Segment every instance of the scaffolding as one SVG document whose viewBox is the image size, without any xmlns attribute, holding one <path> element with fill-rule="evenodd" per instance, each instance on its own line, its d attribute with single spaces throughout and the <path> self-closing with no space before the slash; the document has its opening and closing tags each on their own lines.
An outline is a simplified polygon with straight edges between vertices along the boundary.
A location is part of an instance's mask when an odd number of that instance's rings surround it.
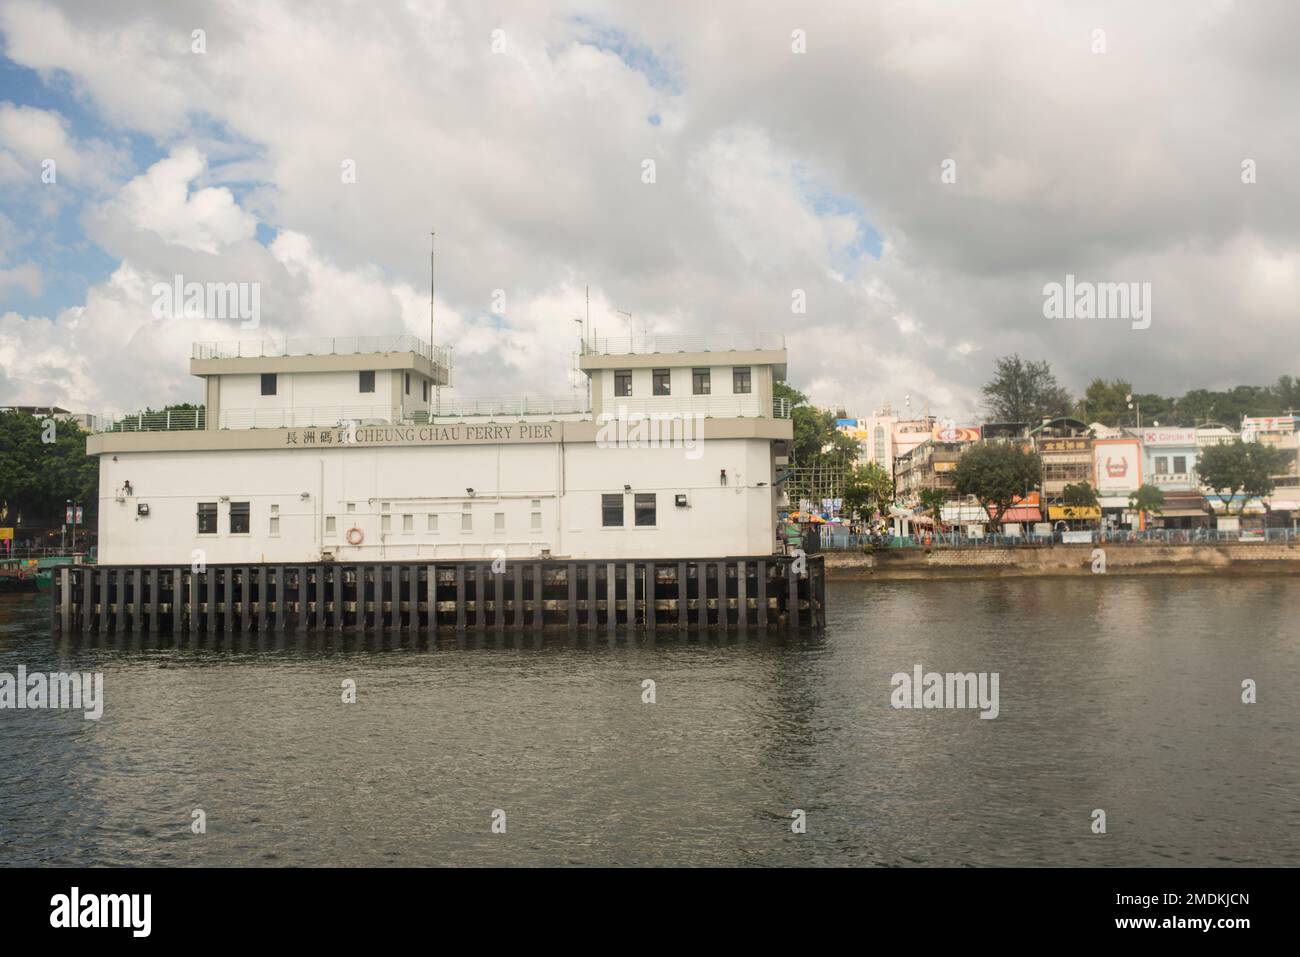
<svg viewBox="0 0 1300 957">
<path fill-rule="evenodd" d="M 810 501 L 814 508 L 820 508 L 823 500 L 841 498 L 850 471 L 849 467 L 842 465 L 813 465 L 811 466 L 792 466 L 786 470 L 784 486 L 792 508 L 796 508 L 805 500 Z"/>
</svg>

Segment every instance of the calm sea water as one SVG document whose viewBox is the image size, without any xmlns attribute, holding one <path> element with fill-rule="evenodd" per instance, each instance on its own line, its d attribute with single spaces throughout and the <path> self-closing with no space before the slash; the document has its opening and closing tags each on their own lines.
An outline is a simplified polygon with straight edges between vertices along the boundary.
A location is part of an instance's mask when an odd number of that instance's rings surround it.
<svg viewBox="0 0 1300 957">
<path fill-rule="evenodd" d="M 1099 578 L 1094 579 L 830 584 L 829 628 L 821 636 L 694 639 L 468 638 L 420 645 L 288 635 L 158 647 L 156 640 L 51 641 L 43 598 L 0 596 L 0 672 L 98 670 L 105 674 L 105 713 L 98 723 L 67 712 L 0 711 L 0 865 L 566 865 L 1300 865 L 1300 637 L 1300 582 L 1286 578 Z M 1000 717 L 981 721 L 976 711 L 891 709 L 891 675 L 918 664 L 927 670 L 999 672 Z M 1241 681 L 1258 681 L 1258 704 L 1241 704 Z M 1107 812 L 1107 834 L 1089 831 L 1095 808 Z M 355 680 L 358 702 L 342 704 L 341 682 Z M 806 811 L 807 833 L 791 832 L 792 810 Z M 642 680 L 656 681 L 656 704 L 642 704 Z M 195 808 L 206 813 L 207 833 L 190 832 Z M 490 831 L 495 809 L 506 814 L 506 834 Z"/>
</svg>

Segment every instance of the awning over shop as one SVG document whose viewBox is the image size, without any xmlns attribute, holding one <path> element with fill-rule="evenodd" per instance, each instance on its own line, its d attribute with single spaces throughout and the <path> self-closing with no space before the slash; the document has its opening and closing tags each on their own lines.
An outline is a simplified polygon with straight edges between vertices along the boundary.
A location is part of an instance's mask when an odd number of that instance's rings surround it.
<svg viewBox="0 0 1300 957">
<path fill-rule="evenodd" d="M 1002 515 L 1001 520 L 1004 524 L 1010 522 L 1015 523 L 1036 522 L 1041 520 L 1040 510 L 1038 508 L 1024 507 L 1011 507 Z"/>
<path fill-rule="evenodd" d="M 1231 505 L 1230 514 L 1235 515 L 1259 515 L 1264 514 L 1266 510 L 1259 498 L 1252 498 L 1247 501 L 1243 512 L 1242 509 L 1242 495 L 1231 496 Z M 1222 513 L 1224 509 L 1224 502 L 1216 496 L 1206 495 L 1206 501 L 1216 513 Z"/>
<path fill-rule="evenodd" d="M 1200 493 L 1192 492 L 1167 492 L 1164 496 L 1163 505 L 1159 513 L 1155 517 L 1181 518 L 1201 518 L 1206 517 L 1205 498 Z"/>
<path fill-rule="evenodd" d="M 1096 520 L 1101 518 L 1101 507 L 1089 506 L 1063 506 L 1053 505 L 1048 508 L 1049 519 L 1053 521 L 1062 520 Z"/>
<path fill-rule="evenodd" d="M 1099 498 L 1099 505 L 1101 509 L 1129 509 L 1129 500 L 1127 496 L 1103 496 Z"/>
</svg>

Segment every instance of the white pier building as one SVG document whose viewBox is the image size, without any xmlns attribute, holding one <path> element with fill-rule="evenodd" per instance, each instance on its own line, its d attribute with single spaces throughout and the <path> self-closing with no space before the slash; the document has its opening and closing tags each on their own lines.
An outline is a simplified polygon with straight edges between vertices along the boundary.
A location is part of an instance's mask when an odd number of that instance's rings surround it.
<svg viewBox="0 0 1300 957">
<path fill-rule="evenodd" d="M 454 400 L 441 393 L 450 381 L 448 353 L 413 336 L 373 338 L 196 343 L 189 368 L 206 385 L 202 411 L 119 416 L 88 439 L 88 453 L 100 458 L 99 561 L 106 564 L 245 563 L 424 561 L 502 556 L 586 559 L 655 559 L 769 555 L 780 550 L 775 532 L 779 474 L 792 434 L 789 406 L 772 389 L 786 374 L 785 342 L 697 336 L 597 339 L 584 341 L 578 367 L 589 377 L 589 397 Z"/>
</svg>

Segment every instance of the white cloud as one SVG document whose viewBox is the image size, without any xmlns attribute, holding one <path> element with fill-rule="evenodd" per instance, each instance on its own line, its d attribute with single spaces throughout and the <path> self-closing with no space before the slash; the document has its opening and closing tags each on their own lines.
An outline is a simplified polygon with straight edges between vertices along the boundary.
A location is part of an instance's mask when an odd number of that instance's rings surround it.
<svg viewBox="0 0 1300 957">
<path fill-rule="evenodd" d="M 117 194 L 89 215 L 103 235 L 121 234 L 123 230 L 152 232 L 166 244 L 215 255 L 226 247 L 254 237 L 258 221 L 237 204 L 231 191 L 224 187 L 191 188 L 191 184 L 207 172 L 206 158 L 193 147 L 180 147 L 126 184 Z"/>
<path fill-rule="evenodd" d="M 4 295 L 9 289 L 15 288 L 24 290 L 28 296 L 35 297 L 40 296 L 43 286 L 43 279 L 40 267 L 36 263 L 26 262 L 10 268 L 0 268 L 0 296 Z"/>
<path fill-rule="evenodd" d="M 1108 54 L 1089 53 L 1093 12 L 1067 4 L 889 2 L 799 10 L 810 52 L 791 55 L 787 7 L 698 5 L 662 11 L 615 4 L 317 5 L 308 17 L 293 6 L 242 1 L 127 7 L 9 1 L 0 13 L 9 58 L 69 82 L 107 125 L 151 136 L 172 154 L 87 213 L 87 232 L 123 266 L 45 336 L 39 324 L 5 327 L 64 362 L 57 333 L 80 321 L 103 327 L 103 348 L 83 361 L 102 398 L 161 402 L 186 389 L 185 346 L 164 337 L 133 354 L 163 370 L 153 396 L 141 396 L 147 377 L 121 374 L 122 346 L 145 325 L 127 279 L 185 275 L 262 282 L 268 327 L 310 335 L 426 328 L 428 230 L 439 230 L 439 340 L 456 344 L 462 392 L 566 391 L 573 322 L 590 283 L 596 329 L 620 335 L 624 308 L 659 331 L 780 331 L 789 337 L 792 377 L 818 400 L 865 408 L 909 394 L 960 419 L 973 412 L 993 355 L 1014 351 L 1048 358 L 1076 390 L 1097 374 L 1129 377 L 1155 392 L 1198 386 L 1212 373 L 1232 381 L 1263 382 L 1300 365 L 1290 341 L 1300 266 L 1300 190 L 1292 177 L 1298 68 L 1285 39 L 1300 31 L 1296 7 L 1263 1 L 1246 18 L 1232 5 L 1141 4 L 1107 10 Z M 1055 328 L 1041 316 L 1041 285 L 1069 272 L 1099 281 L 1152 281 L 1156 294 L 1152 328 L 1140 334 L 1101 325 Z M 668 90 L 642 58 L 580 41 L 605 34 L 671 62 L 678 84 Z M 857 256 L 861 225 L 848 208 L 861 209 L 883 239 L 880 260 Z M 72 135 L 65 124 L 23 114 L 24 137 Z M 0 176 L 30 171 L 30 154 L 0 144 Z M 849 204 L 826 209 L 808 196 L 808 177 Z M 1259 162 L 1259 184 L 1240 183 L 1241 158 Z M 188 51 L 194 26 L 208 30 L 208 54 Z M 791 289 L 808 292 L 808 316 L 790 313 Z M 940 162 L 958 160 L 958 184 L 939 183 Z M 253 239 L 258 222 L 278 231 L 269 250 Z M 357 161 L 357 183 L 340 182 L 340 161 Z M 491 31 L 506 30 L 508 54 L 491 52 Z M 507 291 L 505 316 L 490 313 L 491 292 Z M 657 183 L 639 181 L 645 158 L 656 160 Z"/>
</svg>

